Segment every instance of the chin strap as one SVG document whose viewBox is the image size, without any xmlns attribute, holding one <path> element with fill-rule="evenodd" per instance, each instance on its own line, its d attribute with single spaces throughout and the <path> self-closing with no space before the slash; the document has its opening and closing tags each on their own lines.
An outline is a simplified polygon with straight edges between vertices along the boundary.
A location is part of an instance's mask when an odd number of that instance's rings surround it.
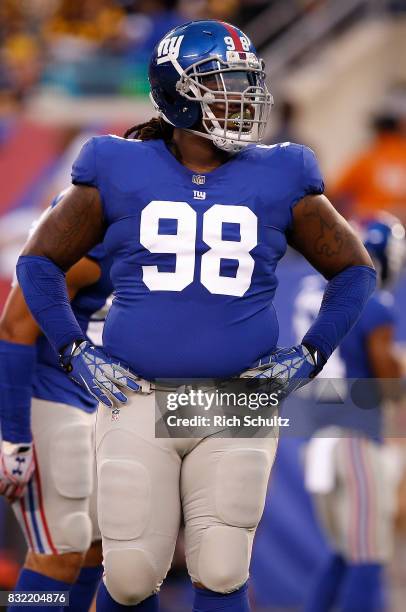
<svg viewBox="0 0 406 612">
<path fill-rule="evenodd" d="M 238 142 L 238 144 L 234 141 L 229 141 L 221 137 L 215 135 L 202 132 L 188 128 L 183 128 L 185 132 L 191 133 L 212 141 L 215 146 L 220 149 L 229 153 L 235 154 L 242 150 L 246 146 L 253 144 L 257 144 L 252 142 Z"/>
<path fill-rule="evenodd" d="M 187 132 L 212 141 L 217 148 L 230 153 L 235 154 L 242 150 L 245 147 L 252 144 L 259 144 L 255 141 L 236 141 L 232 139 L 228 140 L 223 137 L 189 128 L 179 128 Z M 159 108 L 150 92 L 149 96 L 152 103 L 159 116 L 167 123 L 172 126 L 176 127 L 165 115 Z"/>
</svg>

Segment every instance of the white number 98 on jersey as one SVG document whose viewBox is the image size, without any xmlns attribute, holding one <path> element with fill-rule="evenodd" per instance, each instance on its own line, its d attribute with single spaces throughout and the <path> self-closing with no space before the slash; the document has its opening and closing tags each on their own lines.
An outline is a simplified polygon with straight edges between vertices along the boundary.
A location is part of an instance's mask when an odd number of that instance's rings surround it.
<svg viewBox="0 0 406 612">
<path fill-rule="evenodd" d="M 245 206 L 215 204 L 203 214 L 203 224 L 202 239 L 210 249 L 201 256 L 200 282 L 210 293 L 242 297 L 250 288 L 255 262 L 250 252 L 257 246 L 257 218 L 253 211 Z M 176 255 L 175 272 L 160 272 L 157 265 L 143 265 L 143 281 L 151 291 L 181 291 L 191 284 L 195 278 L 196 252 L 197 212 L 186 202 L 174 202 L 153 200 L 143 210 L 141 216 L 140 241 L 143 246 L 152 253 L 172 254 Z M 222 229 L 224 223 L 239 224 L 240 241 L 222 239 Z M 220 273 L 221 260 L 236 260 L 238 264 L 235 277 L 223 276 Z M 177 226 L 176 234 L 171 235 L 159 233 L 159 222 L 163 219 L 176 220 Z"/>
</svg>

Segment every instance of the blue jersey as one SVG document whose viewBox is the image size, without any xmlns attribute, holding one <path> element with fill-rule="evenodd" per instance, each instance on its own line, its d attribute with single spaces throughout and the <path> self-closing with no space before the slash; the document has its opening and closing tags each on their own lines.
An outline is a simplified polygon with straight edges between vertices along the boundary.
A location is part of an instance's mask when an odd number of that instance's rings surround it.
<svg viewBox="0 0 406 612">
<path fill-rule="evenodd" d="M 374 378 L 375 375 L 371 368 L 367 353 L 367 346 L 368 336 L 379 327 L 386 325 L 394 326 L 395 322 L 394 305 L 394 299 L 392 295 L 385 291 L 376 291 L 374 295 L 369 300 L 360 318 L 351 331 L 343 340 L 340 346 L 340 353 L 345 364 L 347 377 L 350 378 Z"/>
<path fill-rule="evenodd" d="M 369 335 L 378 328 L 384 325 L 395 325 L 395 320 L 392 295 L 385 291 L 376 291 L 368 301 L 358 321 L 340 344 L 313 385 L 323 385 L 322 378 L 338 379 L 344 376 L 349 379 L 361 379 L 376 378 L 368 358 L 367 344 Z M 344 404 L 331 402 L 330 405 L 313 399 L 306 411 L 308 422 L 308 431 L 313 431 L 333 425 L 357 431 L 379 441 L 382 434 L 382 415 L 376 388 L 371 380 L 371 384 L 365 384 L 363 394 L 368 393 L 370 409 L 358 408 L 349 398 L 346 391 L 342 393 L 339 385 L 340 397 L 346 398 Z M 310 326 L 317 315 L 326 283 L 321 277 L 309 276 L 304 279 L 295 303 L 294 324 L 298 337 L 302 337 L 306 327 Z M 318 399 L 320 398 L 318 388 L 312 386 Z"/>
<path fill-rule="evenodd" d="M 90 412 L 95 410 L 98 402 L 80 386 L 72 381 L 60 367 L 56 353 L 47 340 L 45 336 L 40 336 L 37 342 L 37 363 L 34 375 L 33 388 L 33 396 L 40 399 L 71 405 Z M 110 278 L 111 259 L 101 244 L 89 252 L 88 257 L 96 261 L 100 267 L 101 271 L 100 279 L 94 284 L 79 291 L 72 302 L 72 309 L 85 335 L 87 335 L 94 319 L 100 319 L 100 324 L 103 324 L 102 318 L 97 314 L 103 307 L 112 292 L 112 286 Z M 96 340 L 91 336 L 90 341 Z"/>
<path fill-rule="evenodd" d="M 278 324 L 272 301 L 277 285 L 275 269 L 287 246 L 286 234 L 291 225 L 293 206 L 306 195 L 323 193 L 323 181 L 313 152 L 304 146 L 286 143 L 280 145 L 247 147 L 212 172 L 199 175 L 179 163 L 162 140 L 141 142 L 110 136 L 92 138 L 84 146 L 72 169 L 72 183 L 96 186 L 101 196 L 107 228 L 104 244 L 114 259 L 111 273 L 115 297 L 104 327 L 103 343 L 107 352 L 127 363 L 138 374 L 148 379 L 192 377 L 226 377 L 234 375 L 249 367 L 254 360 L 275 348 L 278 337 Z"/>
</svg>

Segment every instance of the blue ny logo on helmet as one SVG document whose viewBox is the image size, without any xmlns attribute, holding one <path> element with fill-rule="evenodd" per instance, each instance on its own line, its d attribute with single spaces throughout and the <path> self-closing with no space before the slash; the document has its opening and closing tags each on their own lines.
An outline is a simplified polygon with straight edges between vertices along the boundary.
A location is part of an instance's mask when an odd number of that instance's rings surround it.
<svg viewBox="0 0 406 612">
<path fill-rule="evenodd" d="M 184 129 L 209 139 L 218 147 L 227 151 L 236 152 L 246 145 L 260 142 L 264 135 L 273 99 L 265 84 L 264 64 L 257 56 L 256 51 L 248 37 L 239 29 L 224 22 L 212 20 L 204 20 L 191 22 L 173 29 L 157 45 L 152 55 L 149 68 L 150 94 L 152 102 L 162 118 L 173 126 Z"/>
</svg>

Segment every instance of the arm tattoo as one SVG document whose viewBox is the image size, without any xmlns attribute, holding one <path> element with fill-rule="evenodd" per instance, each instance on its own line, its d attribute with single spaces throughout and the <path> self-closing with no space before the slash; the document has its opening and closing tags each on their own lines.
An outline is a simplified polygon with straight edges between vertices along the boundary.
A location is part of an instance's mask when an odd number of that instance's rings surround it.
<svg viewBox="0 0 406 612">
<path fill-rule="evenodd" d="M 330 222 L 324 217 L 321 209 L 310 205 L 309 201 L 305 201 L 304 216 L 317 228 L 315 233 L 314 244 L 316 254 L 329 257 L 335 256 L 340 254 L 346 242 L 344 236 L 343 229 L 338 222 L 331 220 Z"/>
<path fill-rule="evenodd" d="M 346 221 L 332 206 L 325 196 L 316 195 L 303 198 L 296 206 L 293 212 L 293 226 L 288 236 L 289 243 L 297 250 L 320 272 L 328 279 L 351 265 L 365 265 L 373 267 L 371 260 L 361 241 Z"/>
<path fill-rule="evenodd" d="M 71 188 L 70 192 L 65 195 L 63 199 L 50 213 L 38 227 L 24 249 L 23 255 L 38 255 L 47 257 L 65 271 L 69 268 L 98 243 L 102 241 L 104 233 L 104 225 L 99 194 L 95 188 L 81 186 Z"/>
</svg>

